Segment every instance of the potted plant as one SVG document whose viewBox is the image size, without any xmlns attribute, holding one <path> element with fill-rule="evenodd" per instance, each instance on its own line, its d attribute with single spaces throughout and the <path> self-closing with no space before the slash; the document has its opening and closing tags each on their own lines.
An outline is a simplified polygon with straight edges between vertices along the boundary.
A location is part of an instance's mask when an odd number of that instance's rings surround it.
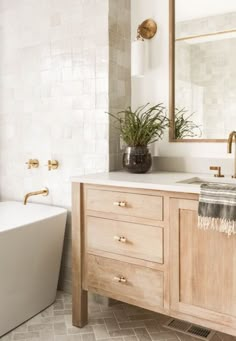
<svg viewBox="0 0 236 341">
<path fill-rule="evenodd" d="M 121 111 L 116 114 L 110 114 L 118 125 L 117 127 L 120 131 L 121 137 L 126 145 L 125 151 L 123 157 L 123 167 L 130 172 L 135 173 L 146 173 L 151 168 L 152 162 L 152 158 L 147 146 L 162 138 L 165 130 L 169 125 L 169 120 L 166 115 L 166 110 L 162 103 L 153 106 L 149 106 L 149 103 L 133 111 L 130 106 L 125 110 Z"/>
</svg>

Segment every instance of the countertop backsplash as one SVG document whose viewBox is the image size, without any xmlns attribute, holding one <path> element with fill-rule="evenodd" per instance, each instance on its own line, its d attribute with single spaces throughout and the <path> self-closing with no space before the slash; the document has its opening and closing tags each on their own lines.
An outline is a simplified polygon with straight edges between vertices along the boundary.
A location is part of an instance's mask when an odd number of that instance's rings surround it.
<svg viewBox="0 0 236 341">
<path fill-rule="evenodd" d="M 233 175 L 234 162 L 232 158 L 223 159 L 219 158 L 211 158 L 189 157 L 184 157 L 160 156 L 153 158 L 153 164 L 152 171 L 159 171 L 180 172 L 193 173 L 214 174 L 214 171 L 209 170 L 210 166 L 221 166 L 222 174 L 229 176 Z"/>
</svg>

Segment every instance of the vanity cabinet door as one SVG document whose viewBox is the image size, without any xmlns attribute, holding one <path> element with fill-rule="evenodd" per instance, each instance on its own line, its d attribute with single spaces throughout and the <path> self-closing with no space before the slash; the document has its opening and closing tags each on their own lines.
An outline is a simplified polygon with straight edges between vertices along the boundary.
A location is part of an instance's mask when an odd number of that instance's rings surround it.
<svg viewBox="0 0 236 341">
<path fill-rule="evenodd" d="M 227 326 L 231 328 L 236 332 L 236 236 L 232 236 L 228 237 L 226 234 L 211 230 L 200 230 L 197 226 L 197 215 L 198 201 L 193 200 L 175 199 L 171 199 L 170 208 L 170 262 L 171 266 L 170 271 L 170 276 L 171 309 L 174 315 L 184 318 L 193 322 L 202 322 L 198 319 L 206 320 L 201 323 L 213 327 L 205 321 L 209 321 Z"/>
</svg>

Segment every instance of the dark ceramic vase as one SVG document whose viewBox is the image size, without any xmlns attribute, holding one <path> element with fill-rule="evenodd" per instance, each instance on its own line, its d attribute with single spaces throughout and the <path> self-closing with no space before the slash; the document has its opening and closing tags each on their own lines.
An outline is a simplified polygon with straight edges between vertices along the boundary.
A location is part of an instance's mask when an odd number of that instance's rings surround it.
<svg viewBox="0 0 236 341">
<path fill-rule="evenodd" d="M 144 147 L 126 147 L 125 151 L 123 155 L 123 168 L 132 173 L 145 173 L 150 170 L 152 163 L 152 158 L 150 153 L 147 147 L 143 146 Z"/>
</svg>

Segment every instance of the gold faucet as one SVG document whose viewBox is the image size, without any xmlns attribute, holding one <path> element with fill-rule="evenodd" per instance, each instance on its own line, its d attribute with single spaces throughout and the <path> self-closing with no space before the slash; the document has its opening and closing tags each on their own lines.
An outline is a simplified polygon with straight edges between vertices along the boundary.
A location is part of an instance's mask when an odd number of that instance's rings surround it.
<svg viewBox="0 0 236 341">
<path fill-rule="evenodd" d="M 46 196 L 50 193 L 49 192 L 48 188 L 44 188 L 43 190 L 32 192 L 27 193 L 24 197 L 24 205 L 28 204 L 27 203 L 28 198 L 31 196 L 41 195 Z"/>
<path fill-rule="evenodd" d="M 232 144 L 234 138 L 235 142 L 236 143 L 236 131 L 232 131 L 229 135 L 227 143 L 227 151 L 228 153 L 232 153 Z M 236 145 L 235 146 L 235 150 L 234 165 L 234 176 L 233 174 L 232 178 L 236 178 Z"/>
<path fill-rule="evenodd" d="M 223 173 L 222 175 L 221 172 L 221 167 L 219 166 L 210 166 L 210 170 L 216 170 L 217 172 L 215 175 L 214 173 L 214 177 L 224 177 Z"/>
</svg>

